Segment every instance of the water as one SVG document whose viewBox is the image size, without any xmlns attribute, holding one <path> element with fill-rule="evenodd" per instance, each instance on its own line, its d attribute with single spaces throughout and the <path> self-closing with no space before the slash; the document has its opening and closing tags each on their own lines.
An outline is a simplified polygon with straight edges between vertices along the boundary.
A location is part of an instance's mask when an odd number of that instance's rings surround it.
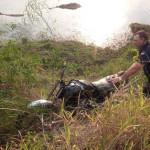
<svg viewBox="0 0 150 150">
<path fill-rule="evenodd" d="M 133 1 L 125 0 L 85 0 L 56 0 L 58 1 L 47 0 L 48 7 L 54 7 L 63 4 L 74 2 L 78 3 L 82 5 L 82 7 L 76 10 L 59 9 L 57 8 L 49 12 L 44 12 L 44 16 L 48 21 L 48 23 L 52 29 L 53 33 L 57 39 L 73 39 L 78 40 L 82 42 L 89 43 L 93 43 L 100 46 L 109 38 L 110 38 L 115 34 L 125 32 L 128 30 L 128 24 L 135 22 L 147 24 L 150 24 L 149 14 L 150 14 L 150 0 L 131 0 Z M 22 14 L 27 4 L 28 0 L 13 0 L 15 1 L 6 0 L 4 1 L 0 0 L 0 12 L 5 13 L 14 14 Z M 27 26 L 27 32 L 30 28 L 30 34 L 37 35 L 37 32 L 42 32 L 48 33 L 42 28 L 46 28 L 45 23 L 41 22 L 42 23 L 36 23 L 31 26 L 27 25 Z M 5 16 L 0 16 L 0 23 L 8 23 L 12 22 L 17 23 L 21 23 L 24 18 L 16 18 Z M 14 31 L 8 34 L 14 35 Z M 22 29 L 22 30 L 26 31 L 26 30 Z M 9 36 L 12 37 L 14 36 Z"/>
</svg>

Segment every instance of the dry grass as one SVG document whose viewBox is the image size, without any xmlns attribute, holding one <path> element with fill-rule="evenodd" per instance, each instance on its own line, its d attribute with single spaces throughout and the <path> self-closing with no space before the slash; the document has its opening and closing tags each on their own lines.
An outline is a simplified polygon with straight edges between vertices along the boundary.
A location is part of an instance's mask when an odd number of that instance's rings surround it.
<svg viewBox="0 0 150 150">
<path fill-rule="evenodd" d="M 102 108 L 88 113 L 86 112 L 78 113 L 75 119 L 69 116 L 72 114 L 66 111 L 64 116 L 63 114 L 63 121 L 65 125 L 63 132 L 59 133 L 56 131 L 53 133 L 56 145 L 55 149 L 59 149 L 63 147 L 63 149 L 100 149 L 111 150 L 109 149 L 115 150 L 132 149 L 136 150 L 145 149 L 145 150 L 150 148 L 150 119 L 149 121 L 150 104 L 149 100 L 145 98 L 143 100 L 143 96 L 135 95 L 131 92 L 130 94 L 125 94 L 121 97 L 115 97 L 113 96 L 105 102 L 105 106 Z M 119 102 L 118 104 L 114 104 L 117 99 Z M 66 113 L 70 118 L 66 117 Z M 84 117 L 78 117 L 82 115 Z"/>
<path fill-rule="evenodd" d="M 66 111 L 62 107 L 59 113 L 53 113 L 46 117 L 42 115 L 39 116 L 40 120 L 40 123 L 36 125 L 38 132 L 29 134 L 22 137 L 17 147 L 19 149 L 37 149 L 43 149 L 58 150 L 62 149 L 67 150 L 146 150 L 150 149 L 150 102 L 148 98 L 142 96 L 142 92 L 134 92 L 131 88 L 128 92 L 119 91 L 120 93 L 112 95 L 109 99 L 106 100 L 103 106 L 98 108 L 91 111 L 76 110 L 71 112 Z M 15 142 L 11 148 L 16 144 Z"/>
</svg>

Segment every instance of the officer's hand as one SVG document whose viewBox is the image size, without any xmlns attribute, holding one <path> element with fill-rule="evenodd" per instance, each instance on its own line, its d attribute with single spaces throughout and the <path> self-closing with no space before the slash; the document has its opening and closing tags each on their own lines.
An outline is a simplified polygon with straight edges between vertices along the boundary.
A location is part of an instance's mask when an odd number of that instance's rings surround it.
<svg viewBox="0 0 150 150">
<path fill-rule="evenodd" d="M 115 83 L 114 84 L 119 82 L 119 78 L 117 77 L 113 78 L 111 78 L 107 81 L 113 82 L 111 83 Z"/>
</svg>

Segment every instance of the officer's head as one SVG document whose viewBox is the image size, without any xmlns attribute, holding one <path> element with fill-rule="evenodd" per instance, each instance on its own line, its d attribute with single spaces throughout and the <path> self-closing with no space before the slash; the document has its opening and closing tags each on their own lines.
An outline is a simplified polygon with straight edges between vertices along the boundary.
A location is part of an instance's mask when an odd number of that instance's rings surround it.
<svg viewBox="0 0 150 150">
<path fill-rule="evenodd" d="M 147 41 L 148 41 L 148 37 L 146 33 L 142 30 L 139 31 L 134 34 L 134 36 L 133 41 L 136 48 L 139 49 L 143 46 L 144 46 Z"/>
</svg>

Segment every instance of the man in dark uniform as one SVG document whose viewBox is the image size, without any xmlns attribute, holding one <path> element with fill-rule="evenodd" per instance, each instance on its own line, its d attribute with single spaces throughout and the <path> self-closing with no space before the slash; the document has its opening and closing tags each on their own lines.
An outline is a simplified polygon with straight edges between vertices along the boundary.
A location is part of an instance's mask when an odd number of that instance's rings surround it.
<svg viewBox="0 0 150 150">
<path fill-rule="evenodd" d="M 131 65 L 131 67 L 126 71 L 125 72 L 121 77 L 115 78 L 110 79 L 111 82 L 116 83 L 121 81 L 124 80 L 128 79 L 129 77 L 133 75 L 140 70 L 143 69 L 145 74 L 146 75 L 148 79 L 148 83 L 146 85 L 143 90 L 143 92 L 146 96 L 150 96 L 150 43 L 148 41 L 148 37 L 146 33 L 142 30 L 137 32 L 136 32 L 133 39 L 135 47 L 139 50 L 139 61 L 137 61 Z"/>
</svg>

